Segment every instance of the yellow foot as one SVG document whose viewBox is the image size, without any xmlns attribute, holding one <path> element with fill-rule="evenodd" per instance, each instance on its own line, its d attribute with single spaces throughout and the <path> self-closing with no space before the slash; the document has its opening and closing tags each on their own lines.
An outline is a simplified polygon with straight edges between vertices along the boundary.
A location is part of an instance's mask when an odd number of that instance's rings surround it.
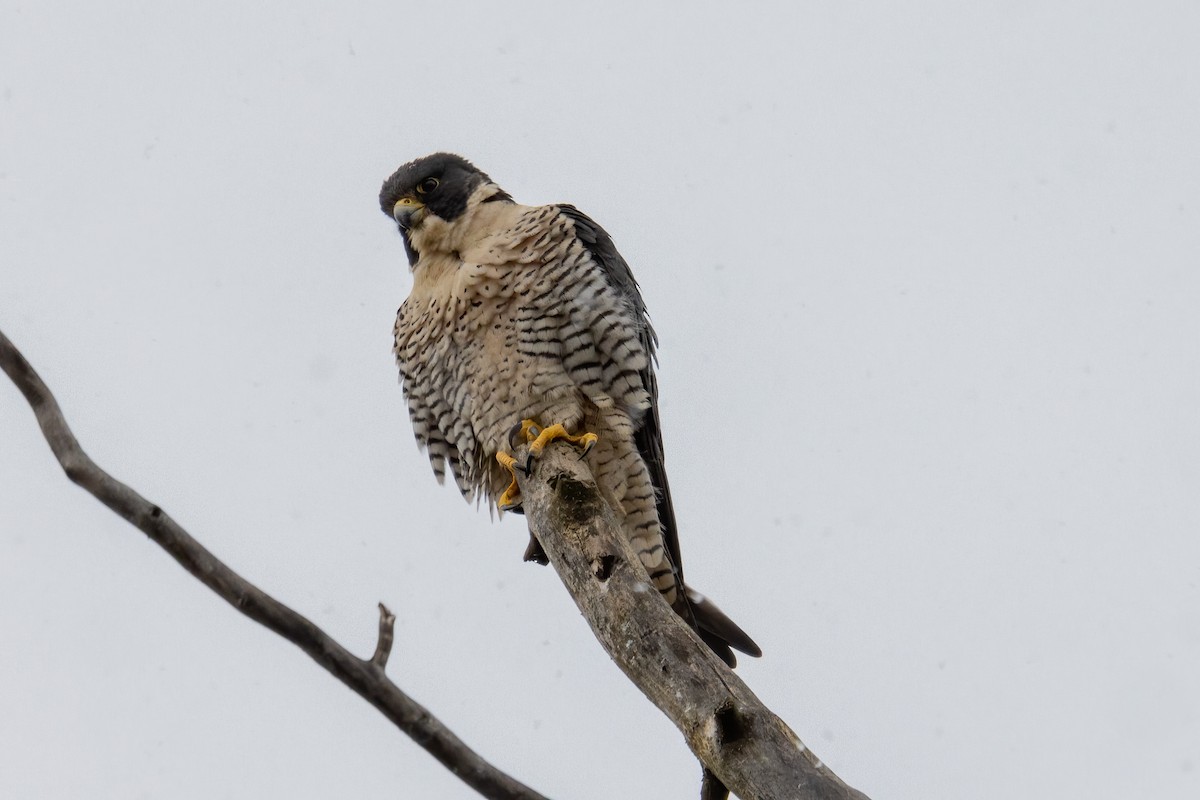
<svg viewBox="0 0 1200 800">
<path fill-rule="evenodd" d="M 496 453 L 496 460 L 513 475 L 512 481 L 499 499 L 498 504 L 502 510 L 520 511 L 521 500 L 519 487 L 516 477 L 517 469 L 528 475 L 532 470 L 534 458 L 540 456 L 546 446 L 554 440 L 561 439 L 569 442 L 581 450 L 580 458 L 584 458 L 598 440 L 598 436 L 590 431 L 577 436 L 570 435 L 562 424 L 556 424 L 543 428 L 533 420 L 526 419 L 513 429 L 510 435 L 510 443 L 515 449 L 519 438 L 528 443 L 527 459 L 524 465 L 518 463 L 512 455 L 501 451 Z"/>
<path fill-rule="evenodd" d="M 571 443 L 580 449 L 582 459 L 588 453 L 598 440 L 598 436 L 593 433 L 587 432 L 577 436 L 570 435 L 562 424 L 555 424 L 543 429 L 531 420 L 524 420 L 521 425 L 521 433 L 529 443 L 529 458 L 540 456 L 545 447 L 554 440 L 561 439 Z"/>
<path fill-rule="evenodd" d="M 518 511 L 521 504 L 520 491 L 514 470 L 521 468 L 514 457 L 504 452 L 496 452 L 496 460 L 513 475 L 512 480 L 509 486 L 502 494 L 498 501 L 499 509 L 506 511 Z"/>
</svg>

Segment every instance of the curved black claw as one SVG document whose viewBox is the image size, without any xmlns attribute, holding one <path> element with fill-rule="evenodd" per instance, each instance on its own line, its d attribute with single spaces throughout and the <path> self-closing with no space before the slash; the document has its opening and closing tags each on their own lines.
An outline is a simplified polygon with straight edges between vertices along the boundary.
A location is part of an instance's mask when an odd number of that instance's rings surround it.
<svg viewBox="0 0 1200 800">
<path fill-rule="evenodd" d="M 585 458 L 599 438 L 595 433 L 587 432 L 572 436 L 560 422 L 545 428 L 532 419 L 524 419 L 511 428 L 508 435 L 510 445 L 515 452 L 523 444 L 528 446 L 524 463 L 519 463 L 514 456 L 504 452 L 495 453 L 497 461 L 513 475 L 513 481 L 501 496 L 499 502 L 500 509 L 508 511 L 518 511 L 520 500 L 519 487 L 516 478 L 517 470 L 527 476 L 532 475 L 535 460 L 550 442 L 560 439 L 567 441 L 580 450 L 580 459 Z"/>
<path fill-rule="evenodd" d="M 527 443 L 521 439 L 524 421 L 515 424 L 510 430 L 508 434 L 508 439 L 510 446 L 510 450 L 514 451 L 522 444 Z"/>
</svg>

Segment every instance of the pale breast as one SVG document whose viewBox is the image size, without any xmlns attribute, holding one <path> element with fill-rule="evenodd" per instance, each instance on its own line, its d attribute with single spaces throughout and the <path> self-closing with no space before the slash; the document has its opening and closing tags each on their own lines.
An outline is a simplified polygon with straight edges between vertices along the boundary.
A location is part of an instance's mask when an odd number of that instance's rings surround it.
<svg viewBox="0 0 1200 800">
<path fill-rule="evenodd" d="M 620 409 L 634 415 L 648 407 L 649 398 L 637 375 L 648 363 L 636 337 L 636 323 L 573 234 L 572 224 L 553 207 L 522 208 L 508 226 L 458 254 L 421 257 L 414 271 L 414 289 L 397 314 L 395 350 L 417 440 L 427 450 L 436 475 L 443 481 L 447 462 L 463 494 L 471 499 L 482 489 L 487 496 L 501 491 L 505 480 L 494 461 L 496 451 L 509 449 L 509 430 L 524 417 L 578 426 L 587 409 Z"/>
</svg>

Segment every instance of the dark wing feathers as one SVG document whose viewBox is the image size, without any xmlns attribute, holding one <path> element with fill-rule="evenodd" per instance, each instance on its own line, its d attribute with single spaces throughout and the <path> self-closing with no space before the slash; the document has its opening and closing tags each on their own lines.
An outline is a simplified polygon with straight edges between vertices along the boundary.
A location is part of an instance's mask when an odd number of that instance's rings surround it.
<svg viewBox="0 0 1200 800">
<path fill-rule="evenodd" d="M 696 628 L 702 639 L 731 667 L 737 665 L 731 647 L 756 657 L 761 656 L 761 649 L 747 634 L 710 601 L 684 585 L 677 525 L 664 464 L 664 455 L 658 404 L 658 389 L 653 367 L 658 340 L 648 319 L 645 305 L 631 270 L 603 228 L 572 205 L 558 205 L 560 212 L 574 223 L 576 235 L 605 274 L 608 284 L 624 296 L 640 325 L 639 339 L 648 356 L 646 368 L 639 375 L 650 399 L 650 406 L 636 434 L 636 445 L 648 469 L 657 494 L 657 509 L 666 548 L 676 571 L 685 598 L 681 612 Z"/>
<path fill-rule="evenodd" d="M 572 205 L 562 204 L 557 207 L 563 215 L 572 220 L 577 236 L 604 272 L 609 285 L 621 293 L 634 311 L 640 325 L 639 338 L 648 356 L 647 366 L 640 374 L 641 381 L 650 396 L 650 407 L 636 435 L 636 445 L 649 470 L 652 483 L 657 492 L 657 508 L 666 548 L 682 584 L 683 578 L 682 565 L 677 526 L 664 464 L 664 455 L 658 406 L 658 389 L 653 367 L 658 340 L 648 319 L 645 305 L 630 267 L 617 250 L 611 238 L 602 227 Z"/>
</svg>

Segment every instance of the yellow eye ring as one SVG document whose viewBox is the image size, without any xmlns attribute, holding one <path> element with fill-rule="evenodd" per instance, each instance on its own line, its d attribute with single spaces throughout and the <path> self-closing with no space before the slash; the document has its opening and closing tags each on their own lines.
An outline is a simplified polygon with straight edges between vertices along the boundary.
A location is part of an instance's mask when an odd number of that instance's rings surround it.
<svg viewBox="0 0 1200 800">
<path fill-rule="evenodd" d="M 433 191 L 440 184 L 437 178 L 429 177 L 419 182 L 416 187 L 417 193 L 423 195 Z"/>
</svg>

